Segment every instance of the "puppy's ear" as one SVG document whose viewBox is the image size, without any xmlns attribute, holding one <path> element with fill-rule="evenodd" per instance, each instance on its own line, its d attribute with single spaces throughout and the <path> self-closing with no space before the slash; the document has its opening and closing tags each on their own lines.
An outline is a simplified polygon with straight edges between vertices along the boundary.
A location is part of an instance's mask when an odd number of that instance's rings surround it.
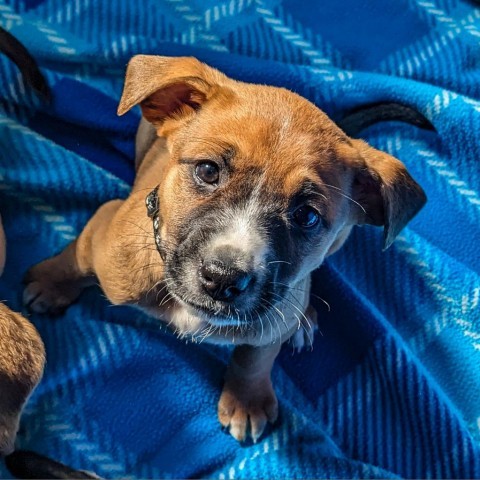
<svg viewBox="0 0 480 480">
<path fill-rule="evenodd" d="M 117 111 L 118 115 L 123 115 L 136 105 L 140 104 L 144 118 L 156 126 L 160 126 L 167 118 L 180 118 L 186 115 L 194 113 L 209 97 L 212 93 L 213 87 L 225 81 L 228 78 L 216 70 L 204 64 L 192 57 L 169 57 L 145 55 L 136 55 L 130 61 L 127 67 L 124 89 Z"/>
<path fill-rule="evenodd" d="M 400 232 L 426 203 L 426 196 L 423 190 L 410 175 L 402 162 L 390 155 L 371 147 L 361 140 L 351 140 L 354 146 L 360 154 L 363 160 L 361 167 L 356 168 L 353 186 L 353 199 L 363 207 L 364 211 L 360 208 L 356 209 L 356 223 L 384 226 L 384 249 L 388 248 Z"/>
</svg>

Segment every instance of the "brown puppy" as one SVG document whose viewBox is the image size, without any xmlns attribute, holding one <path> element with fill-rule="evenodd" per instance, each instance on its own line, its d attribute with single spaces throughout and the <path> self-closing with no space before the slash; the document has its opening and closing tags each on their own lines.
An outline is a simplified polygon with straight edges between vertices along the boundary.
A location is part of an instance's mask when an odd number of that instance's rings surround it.
<svg viewBox="0 0 480 480">
<path fill-rule="evenodd" d="M 28 397 L 42 376 L 45 358 L 44 346 L 37 332 L 31 323 L 21 315 L 10 310 L 5 305 L 0 303 L 0 456 L 7 455 L 13 451 L 16 434 L 22 409 Z M 3 271 L 5 260 L 5 238 L 0 219 L 0 275 Z"/>
<path fill-rule="evenodd" d="M 282 342 L 299 332 L 310 338 L 315 314 L 308 307 L 310 273 L 344 243 L 354 225 L 370 224 L 383 226 L 385 249 L 425 202 L 425 195 L 400 161 L 347 136 L 325 114 L 307 100 L 287 90 L 235 81 L 193 58 L 174 58 L 138 55 L 129 62 L 123 94 L 118 111 L 121 115 L 139 103 L 144 117 L 137 136 L 137 176 L 129 199 L 110 201 L 98 210 L 77 239 L 59 255 L 39 264 L 28 272 L 24 301 L 37 312 L 55 312 L 64 309 L 78 297 L 84 287 L 98 280 L 111 303 L 136 305 L 169 324 L 180 334 L 211 341 L 236 344 L 217 411 L 221 422 L 240 441 L 249 434 L 256 441 L 267 423 L 277 418 L 277 401 L 269 376 Z"/>
<path fill-rule="evenodd" d="M 0 302 L 0 456 L 7 455 L 13 451 L 16 434 L 22 409 L 28 397 L 42 376 L 45 359 L 44 346 L 37 332 L 31 323 L 21 315 L 12 311 Z M 36 90 L 44 99 L 49 100 L 49 89 L 35 61 L 23 45 L 6 30 L 0 27 L 0 52 L 8 56 L 19 68 L 26 82 Z M 2 224 L 0 218 L 0 276 L 5 264 L 6 242 Z"/>
</svg>

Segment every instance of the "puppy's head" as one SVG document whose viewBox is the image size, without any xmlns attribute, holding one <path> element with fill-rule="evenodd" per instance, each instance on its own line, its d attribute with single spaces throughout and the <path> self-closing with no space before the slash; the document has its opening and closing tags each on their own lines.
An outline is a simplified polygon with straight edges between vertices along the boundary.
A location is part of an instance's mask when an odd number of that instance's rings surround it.
<svg viewBox="0 0 480 480">
<path fill-rule="evenodd" d="M 323 262 L 324 258 L 342 245 L 353 225 L 370 224 L 384 226 L 384 246 L 388 247 L 399 232 L 424 204 L 426 196 L 400 161 L 357 140 L 350 139 L 321 111 L 305 99 L 285 89 L 237 82 L 193 58 L 176 58 L 136 55 L 129 64 L 118 114 L 123 114 L 135 105 L 140 104 L 144 118 L 153 124 L 159 136 L 164 137 L 170 154 L 167 164 L 159 165 L 162 179 L 159 190 L 160 249 L 164 258 L 167 283 L 171 294 L 178 300 L 203 314 L 214 324 L 249 318 L 256 313 L 270 310 L 302 279 Z"/>
</svg>

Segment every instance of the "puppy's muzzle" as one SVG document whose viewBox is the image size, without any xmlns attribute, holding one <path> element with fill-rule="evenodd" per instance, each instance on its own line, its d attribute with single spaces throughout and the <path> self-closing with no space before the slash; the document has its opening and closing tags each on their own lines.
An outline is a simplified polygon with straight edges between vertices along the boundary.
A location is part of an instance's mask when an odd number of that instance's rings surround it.
<svg viewBox="0 0 480 480">
<path fill-rule="evenodd" d="M 199 279 L 204 291 L 214 300 L 230 303 L 234 301 L 243 294 L 249 290 L 255 281 L 255 274 L 246 266 L 251 262 L 242 257 L 242 252 L 233 248 L 222 248 L 214 251 L 204 259 L 199 271 Z"/>
</svg>

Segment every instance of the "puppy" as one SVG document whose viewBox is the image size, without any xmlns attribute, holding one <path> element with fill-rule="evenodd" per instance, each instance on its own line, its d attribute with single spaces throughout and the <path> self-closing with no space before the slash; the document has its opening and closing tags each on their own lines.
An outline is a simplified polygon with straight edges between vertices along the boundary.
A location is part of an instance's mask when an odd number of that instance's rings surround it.
<svg viewBox="0 0 480 480">
<path fill-rule="evenodd" d="M 45 359 L 44 345 L 38 333 L 30 322 L 21 315 L 12 311 L 0 302 L 0 457 L 13 452 L 15 439 L 23 406 L 42 376 Z M 4 29 L 0 27 L 0 52 L 8 56 L 19 68 L 26 82 L 39 94 L 45 99 L 49 99 L 49 92 L 48 87 L 33 58 L 19 41 Z M 6 255 L 6 243 L 3 227 L 0 218 L 0 276 L 3 271 Z"/>
<path fill-rule="evenodd" d="M 35 312 L 58 313 L 70 305 L 85 287 L 98 281 L 111 303 L 134 305 L 172 326 L 181 335 L 217 343 L 235 343 L 218 406 L 219 421 L 240 442 L 250 436 L 256 442 L 268 422 L 277 420 L 277 401 L 271 381 L 271 370 L 282 343 L 300 331 L 310 338 L 315 316 L 308 304 L 311 272 L 344 244 L 354 226 L 368 224 L 383 226 L 385 249 L 426 202 L 425 194 L 400 161 L 348 136 L 311 102 L 285 89 L 244 83 L 233 80 L 195 59 L 137 55 L 130 61 L 118 112 L 120 116 L 139 104 L 144 115 L 137 136 L 137 174 L 130 196 L 125 200 L 113 200 L 100 207 L 77 239 L 60 254 L 41 263 L 27 272 L 24 302 Z"/>
<path fill-rule="evenodd" d="M 30 394 L 42 376 L 45 359 L 45 353 L 43 344 L 38 333 L 30 322 L 21 315 L 10 310 L 4 304 L 0 303 L 0 457 L 13 452 L 16 434 L 18 429 L 21 412 L 24 405 Z M 0 273 L 3 272 L 5 260 L 5 238 L 2 225 L 0 220 Z"/>
</svg>

